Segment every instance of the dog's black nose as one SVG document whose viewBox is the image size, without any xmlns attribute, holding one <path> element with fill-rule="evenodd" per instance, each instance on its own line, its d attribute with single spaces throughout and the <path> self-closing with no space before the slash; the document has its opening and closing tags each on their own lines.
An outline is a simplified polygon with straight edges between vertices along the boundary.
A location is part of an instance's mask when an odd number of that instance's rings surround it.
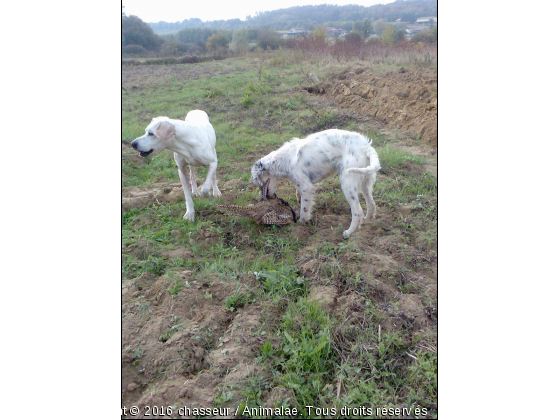
<svg viewBox="0 0 560 420">
<path fill-rule="evenodd" d="M 133 148 L 133 149 L 137 150 L 137 140 L 136 140 L 132 142 L 131 145 Z"/>
</svg>

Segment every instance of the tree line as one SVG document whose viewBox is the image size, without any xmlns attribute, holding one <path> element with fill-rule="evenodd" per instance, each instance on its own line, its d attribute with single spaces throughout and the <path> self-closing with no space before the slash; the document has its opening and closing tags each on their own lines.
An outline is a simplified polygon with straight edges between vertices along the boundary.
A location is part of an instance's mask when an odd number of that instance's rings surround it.
<svg viewBox="0 0 560 420">
<path fill-rule="evenodd" d="M 219 30 L 231 30 L 245 28 L 259 28 L 265 26 L 275 30 L 287 30 L 296 27 L 312 30 L 317 26 L 323 25 L 337 27 L 350 31 L 355 21 L 366 19 L 373 21 L 381 19 L 387 22 L 395 22 L 398 18 L 403 22 L 415 22 L 419 17 L 437 16 L 437 0 L 398 0 L 393 3 L 384 5 L 380 4 L 371 6 L 348 5 L 342 6 L 325 4 L 316 6 L 298 6 L 266 12 L 259 12 L 254 16 L 247 16 L 245 21 L 237 19 L 206 21 L 196 18 L 171 23 L 165 22 L 149 23 L 154 32 L 160 34 L 168 34 L 177 32 L 182 29 L 193 28 L 209 28 Z"/>
<path fill-rule="evenodd" d="M 135 16 L 122 15 L 122 50 L 123 56 L 150 56 L 169 57 L 190 55 L 190 56 L 211 54 L 216 55 L 222 55 L 230 53 L 239 54 L 258 48 L 265 49 L 276 49 L 282 46 L 289 48 L 298 48 L 305 44 L 309 48 L 326 48 L 327 24 L 315 24 L 312 31 L 304 39 L 305 43 L 292 39 L 283 39 L 277 31 L 267 26 L 256 28 L 222 29 L 203 27 L 185 28 L 175 33 L 160 36 L 155 34 L 151 26 Z M 401 22 L 388 22 L 381 18 L 374 21 L 367 18 L 351 22 L 348 35 L 343 39 L 337 39 L 337 46 L 341 42 L 355 47 L 365 43 L 379 43 L 383 45 L 393 45 L 404 40 L 406 24 Z M 412 42 L 437 43 L 437 27 L 413 37 Z"/>
</svg>

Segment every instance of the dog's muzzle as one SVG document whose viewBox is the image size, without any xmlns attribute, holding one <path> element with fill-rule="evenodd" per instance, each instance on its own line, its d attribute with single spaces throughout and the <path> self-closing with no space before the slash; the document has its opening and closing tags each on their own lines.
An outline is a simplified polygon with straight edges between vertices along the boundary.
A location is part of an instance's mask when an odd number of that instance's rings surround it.
<svg viewBox="0 0 560 420">
<path fill-rule="evenodd" d="M 153 152 L 153 148 L 148 151 L 140 151 L 138 149 L 138 140 L 133 140 L 135 141 L 132 141 L 131 145 L 133 149 L 139 151 L 139 152 L 139 156 L 144 157 L 145 157 L 152 153 Z"/>
<path fill-rule="evenodd" d="M 139 152 L 139 156 L 144 157 L 148 156 L 149 155 L 153 152 L 153 149 L 148 150 L 150 151 L 143 152 Z"/>
</svg>

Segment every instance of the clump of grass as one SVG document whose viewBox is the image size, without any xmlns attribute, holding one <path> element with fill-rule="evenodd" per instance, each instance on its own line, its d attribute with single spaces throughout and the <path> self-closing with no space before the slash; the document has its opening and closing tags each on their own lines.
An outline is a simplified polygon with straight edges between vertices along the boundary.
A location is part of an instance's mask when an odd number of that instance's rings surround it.
<svg viewBox="0 0 560 420">
<path fill-rule="evenodd" d="M 382 168 L 397 167 L 404 166 L 405 162 L 409 162 L 421 165 L 425 164 L 425 158 L 421 156 L 416 155 L 397 149 L 389 144 L 377 149 Z"/>
<path fill-rule="evenodd" d="M 273 303 L 278 303 L 280 300 L 285 299 L 292 300 L 306 293 L 306 289 L 307 279 L 299 276 L 297 270 L 292 266 L 285 266 L 277 270 L 255 272 L 256 280 L 262 282 L 263 291 L 266 297 L 272 299 Z"/>
<path fill-rule="evenodd" d="M 322 400 L 325 387 L 332 381 L 337 358 L 331 347 L 331 335 L 332 323 L 328 315 L 321 306 L 314 302 L 309 302 L 303 296 L 296 302 L 291 302 L 288 306 L 278 331 L 281 341 L 278 347 L 274 348 L 269 340 L 260 347 L 262 360 L 266 360 L 276 367 L 275 384 L 293 390 L 297 402 L 302 409 L 312 401 L 317 403 Z"/>
<path fill-rule="evenodd" d="M 255 297 L 253 293 L 249 292 L 245 293 L 237 293 L 237 290 L 234 295 L 226 297 L 225 302 L 225 306 L 226 310 L 234 312 L 238 308 L 242 307 L 246 304 L 249 304 L 253 302 Z"/>
</svg>

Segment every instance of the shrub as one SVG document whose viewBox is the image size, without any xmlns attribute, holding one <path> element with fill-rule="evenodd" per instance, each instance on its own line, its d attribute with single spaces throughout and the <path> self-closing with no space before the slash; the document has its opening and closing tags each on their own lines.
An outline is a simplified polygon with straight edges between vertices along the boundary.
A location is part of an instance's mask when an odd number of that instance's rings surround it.
<svg viewBox="0 0 560 420">
<path fill-rule="evenodd" d="M 125 56 L 144 56 L 148 54 L 148 52 L 145 48 L 140 45 L 131 44 L 126 46 L 122 47 L 122 55 Z"/>
<path fill-rule="evenodd" d="M 405 32 L 401 30 L 396 30 L 392 26 L 388 26 L 383 32 L 381 42 L 384 45 L 391 46 L 404 39 L 405 35 Z"/>
<path fill-rule="evenodd" d="M 186 43 L 181 42 L 177 42 L 176 46 L 179 53 L 184 53 L 182 54 L 189 52 L 190 45 Z"/>
<path fill-rule="evenodd" d="M 241 29 L 233 32 L 232 41 L 230 47 L 231 51 L 237 54 L 247 52 L 248 48 L 249 39 L 249 35 L 247 29 Z"/>
<path fill-rule="evenodd" d="M 435 28 L 425 30 L 418 33 L 414 35 L 411 39 L 412 42 L 418 42 L 433 43 L 437 42 L 437 27 L 433 27 Z"/>
<path fill-rule="evenodd" d="M 229 40 L 225 35 L 221 34 L 214 34 L 208 38 L 206 44 L 206 48 L 209 52 L 221 54 L 226 52 L 229 44 Z"/>
<path fill-rule="evenodd" d="M 373 32 L 378 35 L 381 35 L 389 26 L 383 19 L 379 19 L 373 22 Z"/>
<path fill-rule="evenodd" d="M 257 43 L 261 48 L 265 49 L 269 48 L 270 49 L 278 49 L 281 43 L 281 39 L 277 32 L 267 27 L 264 27 L 259 31 L 257 39 Z"/>
<path fill-rule="evenodd" d="M 160 56 L 165 57 L 173 56 L 177 54 L 178 50 L 177 51 L 177 46 L 178 42 L 174 40 L 166 39 L 165 39 L 164 43 L 161 48 L 160 51 Z"/>
</svg>

